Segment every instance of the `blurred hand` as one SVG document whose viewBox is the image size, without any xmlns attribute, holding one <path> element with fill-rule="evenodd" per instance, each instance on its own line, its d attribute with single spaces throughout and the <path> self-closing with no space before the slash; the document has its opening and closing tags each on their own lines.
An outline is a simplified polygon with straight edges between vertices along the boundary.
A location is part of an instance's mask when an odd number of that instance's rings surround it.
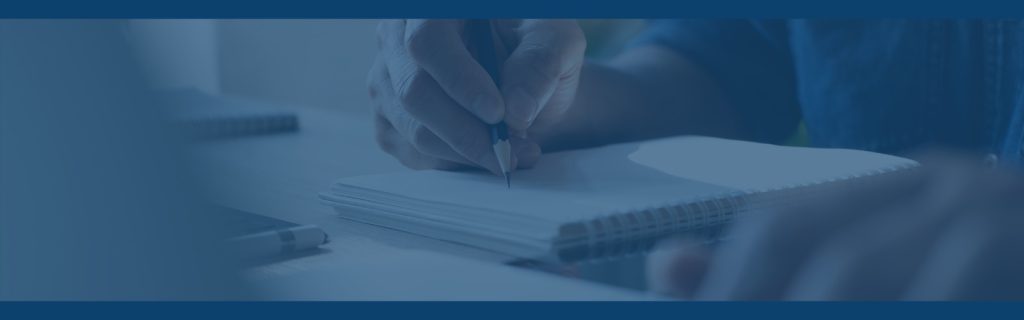
<svg viewBox="0 0 1024 320">
<path fill-rule="evenodd" d="M 376 112 L 376 136 L 380 146 L 407 166 L 418 169 L 454 169 L 468 166 L 484 168 L 496 174 L 501 172 L 492 148 L 487 125 L 505 120 L 513 135 L 514 167 L 529 167 L 539 158 L 540 148 L 530 136 L 554 126 L 572 103 L 578 83 L 585 45 L 583 34 L 575 21 L 555 20 L 500 20 L 493 23 L 500 52 L 509 53 L 501 69 L 501 88 L 497 87 L 483 68 L 476 61 L 467 47 L 463 20 L 393 20 L 382 22 L 378 29 L 379 54 L 368 77 L 369 93 Z"/>
<path fill-rule="evenodd" d="M 806 203 L 776 212 L 754 212 L 742 217 L 732 231 L 732 238 L 712 251 L 700 245 L 675 241 L 666 248 L 652 253 L 648 261 L 648 279 L 651 290 L 679 297 L 707 300 L 754 300 L 769 299 L 826 300 L 868 299 L 873 300 L 1024 299 L 1024 249 L 1024 178 L 1014 172 L 980 168 L 975 162 L 948 156 L 932 156 L 921 160 L 925 167 L 915 175 L 887 181 L 851 192 L 835 192 L 811 204 Z"/>
</svg>

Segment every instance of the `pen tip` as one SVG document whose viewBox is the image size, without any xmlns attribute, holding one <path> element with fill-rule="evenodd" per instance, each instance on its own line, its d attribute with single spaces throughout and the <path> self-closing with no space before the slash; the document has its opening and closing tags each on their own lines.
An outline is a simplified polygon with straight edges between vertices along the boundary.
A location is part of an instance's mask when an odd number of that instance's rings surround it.
<svg viewBox="0 0 1024 320">
<path fill-rule="evenodd" d="M 509 188 L 510 190 L 510 176 L 507 172 L 505 175 L 505 177 L 508 190 Z"/>
</svg>

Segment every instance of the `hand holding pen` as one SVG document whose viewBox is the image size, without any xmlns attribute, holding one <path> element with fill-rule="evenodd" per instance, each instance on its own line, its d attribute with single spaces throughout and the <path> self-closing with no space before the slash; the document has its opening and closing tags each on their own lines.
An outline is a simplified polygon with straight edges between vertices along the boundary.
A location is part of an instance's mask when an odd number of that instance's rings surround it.
<svg viewBox="0 0 1024 320">
<path fill-rule="evenodd" d="M 585 43 L 578 26 L 572 21 L 538 20 L 483 21 L 492 28 L 493 55 L 496 68 L 491 68 L 494 78 L 473 53 L 479 53 L 469 28 L 480 23 L 457 20 L 392 20 L 380 23 L 378 35 L 381 50 L 368 78 L 369 92 L 376 111 L 377 139 L 382 148 L 408 166 L 417 169 L 456 169 L 468 166 L 485 168 L 497 175 L 530 166 L 540 157 L 540 147 L 530 138 L 547 130 L 565 113 L 575 96 Z M 510 155 L 504 171 L 491 136 L 497 141 L 502 141 L 500 125 L 503 121 L 507 126 Z"/>
<path fill-rule="evenodd" d="M 500 62 L 495 46 L 500 44 L 495 43 L 490 20 L 470 20 L 465 23 L 465 33 L 475 52 L 474 56 L 478 62 L 488 74 L 495 85 L 501 87 Z M 503 120 L 489 126 L 489 130 L 492 146 L 501 171 L 505 178 L 507 188 L 511 188 L 510 176 L 512 168 L 513 159 L 508 134 L 507 124 Z"/>
</svg>

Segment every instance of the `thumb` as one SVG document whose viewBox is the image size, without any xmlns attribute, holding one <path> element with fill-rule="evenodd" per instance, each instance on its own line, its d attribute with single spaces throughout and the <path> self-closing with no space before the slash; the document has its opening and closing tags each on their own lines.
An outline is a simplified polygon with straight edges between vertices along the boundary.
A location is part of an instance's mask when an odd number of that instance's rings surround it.
<svg viewBox="0 0 1024 320">
<path fill-rule="evenodd" d="M 519 28 L 521 39 L 504 63 L 501 92 L 505 100 L 506 111 L 505 120 L 509 127 L 516 131 L 523 132 L 530 126 L 556 90 L 560 80 L 578 73 L 582 64 L 585 41 L 581 31 L 574 21 L 549 21 L 540 22 L 526 22 Z"/>
</svg>

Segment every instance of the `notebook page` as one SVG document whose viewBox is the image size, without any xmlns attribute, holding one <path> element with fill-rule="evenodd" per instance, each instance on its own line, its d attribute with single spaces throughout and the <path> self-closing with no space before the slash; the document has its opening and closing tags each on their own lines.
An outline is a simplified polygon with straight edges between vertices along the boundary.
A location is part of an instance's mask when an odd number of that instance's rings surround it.
<svg viewBox="0 0 1024 320">
<path fill-rule="evenodd" d="M 561 223 L 579 221 L 611 213 L 630 212 L 643 208 L 655 208 L 692 199 L 742 191 L 753 191 L 822 182 L 912 164 L 910 160 L 868 152 L 851 150 L 786 147 L 705 137 L 676 137 L 665 139 L 607 146 L 593 149 L 547 154 L 533 169 L 516 171 L 512 176 L 512 189 L 506 189 L 503 178 L 480 172 L 456 172 L 424 171 L 368 176 L 344 179 L 340 183 L 427 202 L 445 204 L 473 209 L 473 214 L 448 210 L 423 210 L 424 214 L 445 215 L 468 222 L 486 224 L 515 215 L 538 221 Z"/>
<path fill-rule="evenodd" d="M 472 216 L 464 215 L 462 219 L 489 221 L 488 213 L 519 215 L 534 220 L 553 222 L 557 224 L 588 219 L 604 214 L 630 212 L 640 208 L 656 207 L 690 198 L 709 196 L 738 191 L 734 188 L 672 175 L 629 159 L 629 155 L 639 150 L 643 143 L 631 143 L 584 150 L 555 153 L 544 155 L 534 168 L 513 172 L 511 189 L 506 189 L 504 178 L 481 172 L 456 172 L 422 171 L 358 177 L 341 180 L 343 184 L 390 193 L 424 201 L 453 204 L 485 210 Z M 674 147 L 685 148 L 685 143 Z"/>
<path fill-rule="evenodd" d="M 686 137 L 651 141 L 641 144 L 637 151 L 628 155 L 631 161 L 670 175 L 752 192 L 821 182 L 916 165 L 912 160 L 893 156 L 856 150 L 788 147 L 706 137 Z"/>
<path fill-rule="evenodd" d="M 506 189 L 504 178 L 481 172 L 418 171 L 347 178 L 340 181 L 323 198 L 357 220 L 457 242 L 474 244 L 493 250 L 526 257 L 536 257 L 548 251 L 546 243 L 552 243 L 562 249 L 582 245 L 593 245 L 584 233 L 558 231 L 562 226 L 579 226 L 578 222 L 603 221 L 610 223 L 608 215 L 678 207 L 704 199 L 819 183 L 897 169 L 917 164 L 907 159 L 853 150 L 796 148 L 701 137 L 676 137 L 665 139 L 614 145 L 591 149 L 545 154 L 534 168 L 513 173 L 512 189 Z M 601 238 L 612 236 L 624 239 L 642 239 L 643 235 L 632 234 L 632 229 L 625 233 L 603 234 Z M 351 210 L 353 206 L 369 210 L 360 216 Z M 680 221 L 664 222 L 668 228 L 678 228 Z"/>
</svg>

